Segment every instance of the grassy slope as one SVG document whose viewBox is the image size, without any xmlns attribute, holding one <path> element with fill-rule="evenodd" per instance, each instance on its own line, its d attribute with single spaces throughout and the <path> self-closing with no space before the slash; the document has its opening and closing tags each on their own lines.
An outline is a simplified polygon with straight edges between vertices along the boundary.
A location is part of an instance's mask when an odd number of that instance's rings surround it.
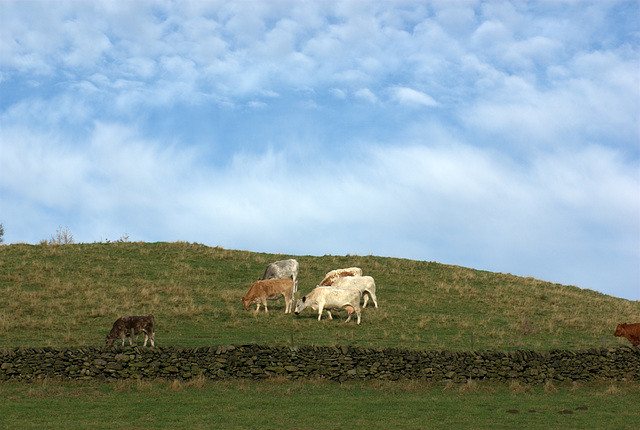
<svg viewBox="0 0 640 430">
<path fill-rule="evenodd" d="M 591 291 L 525 278 L 427 262 L 369 256 L 294 256 L 300 263 L 300 293 L 308 293 L 330 269 L 357 266 L 376 279 L 380 309 L 364 309 L 362 326 L 335 321 L 316 321 L 312 311 L 295 318 L 283 314 L 284 300 L 271 304 L 269 315 L 243 311 L 240 300 L 252 282 L 261 277 L 267 264 L 290 256 L 236 251 L 178 242 L 174 243 L 127 243 L 60 245 L 12 245 L 0 247 L 0 346 L 29 345 L 101 345 L 113 321 L 120 315 L 150 313 L 156 315 L 158 343 L 190 346 L 256 342 L 288 344 L 293 336 L 294 342 L 321 345 L 355 343 L 366 346 L 397 346 L 420 349 L 442 348 L 469 349 L 472 332 L 475 348 L 578 348 L 617 344 L 627 342 L 611 335 L 619 321 L 635 322 L 640 314 L 640 303 L 612 297 Z"/>
</svg>

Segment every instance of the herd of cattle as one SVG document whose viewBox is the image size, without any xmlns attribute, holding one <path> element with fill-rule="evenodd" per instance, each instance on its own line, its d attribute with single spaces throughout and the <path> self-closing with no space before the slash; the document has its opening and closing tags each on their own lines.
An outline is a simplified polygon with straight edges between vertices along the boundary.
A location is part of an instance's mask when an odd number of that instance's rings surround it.
<svg viewBox="0 0 640 430">
<path fill-rule="evenodd" d="M 256 304 L 256 313 L 262 304 L 268 313 L 267 300 L 277 300 L 284 297 L 285 303 L 285 313 L 293 312 L 297 315 L 305 309 L 310 308 L 318 311 L 318 320 L 321 319 L 323 311 L 326 311 L 329 319 L 333 319 L 331 311 L 346 310 L 348 315 L 346 322 L 350 321 L 353 313 L 356 313 L 357 323 L 361 323 L 361 309 L 365 308 L 370 298 L 378 309 L 378 304 L 374 279 L 370 276 L 363 276 L 361 268 L 354 267 L 350 268 L 333 270 L 327 273 L 322 281 L 308 294 L 298 300 L 293 310 L 293 302 L 298 289 L 298 280 L 299 264 L 297 260 L 291 259 L 272 263 L 268 265 L 261 280 L 252 284 L 246 296 L 242 297 L 242 301 L 245 311 L 249 309 L 252 304 Z M 118 318 L 106 338 L 107 347 L 120 339 L 124 347 L 126 338 L 132 346 L 132 338 L 144 333 L 144 347 L 148 341 L 155 347 L 155 320 L 153 315 L 133 315 Z M 364 301 L 361 308 L 361 303 L 364 295 Z"/>
<path fill-rule="evenodd" d="M 261 280 L 252 284 L 247 294 L 242 299 L 243 308 L 247 312 L 252 304 L 256 304 L 256 313 L 262 304 L 268 313 L 267 300 L 285 299 L 285 314 L 293 311 L 296 315 L 308 308 L 318 311 L 318 320 L 321 320 L 323 311 L 326 311 L 329 319 L 333 319 L 331 311 L 347 310 L 348 316 L 345 322 L 350 322 L 353 312 L 356 316 L 358 325 L 361 321 L 361 309 L 365 308 L 370 298 L 378 309 L 375 281 L 371 276 L 363 276 L 361 268 L 355 267 L 333 270 L 327 273 L 322 281 L 308 294 L 297 300 L 293 310 L 293 304 L 298 288 L 299 262 L 294 259 L 273 262 L 268 265 Z M 110 332 L 106 337 L 106 344 L 110 345 L 120 338 L 124 347 L 126 338 L 133 344 L 132 337 L 144 333 L 144 347 L 149 342 L 155 347 L 155 320 L 153 315 L 120 316 L 114 323 Z M 640 348 L 640 323 L 619 323 L 613 336 L 626 338 L 635 346 Z"/>
<path fill-rule="evenodd" d="M 267 267 L 261 280 L 254 283 L 242 300 L 245 311 L 249 309 L 252 304 L 256 304 L 257 312 L 262 304 L 268 313 L 267 300 L 276 300 L 284 296 L 285 304 L 285 313 L 293 312 L 297 315 L 308 307 L 318 311 L 318 321 L 322 316 L 323 310 L 326 310 L 329 319 L 333 319 L 330 311 L 345 310 L 349 313 L 346 322 L 350 321 L 352 314 L 356 314 L 358 325 L 361 321 L 361 302 L 364 295 L 363 309 L 367 304 L 370 297 L 376 308 L 378 307 L 375 282 L 371 276 L 363 276 L 361 268 L 354 267 L 350 268 L 333 270 L 327 273 L 322 281 L 309 293 L 297 301 L 293 310 L 293 303 L 298 287 L 298 280 L 299 263 L 294 259 L 273 262 Z"/>
</svg>

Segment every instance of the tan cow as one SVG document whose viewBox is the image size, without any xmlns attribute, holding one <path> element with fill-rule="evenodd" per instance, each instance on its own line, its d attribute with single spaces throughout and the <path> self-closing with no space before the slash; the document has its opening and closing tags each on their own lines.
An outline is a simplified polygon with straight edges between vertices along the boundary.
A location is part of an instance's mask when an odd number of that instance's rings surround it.
<svg viewBox="0 0 640 430">
<path fill-rule="evenodd" d="M 148 341 L 150 340 L 152 346 L 155 346 L 155 320 L 153 315 L 149 314 L 150 315 L 142 315 L 126 316 L 118 318 L 114 323 L 110 332 L 106 337 L 106 345 L 108 346 L 112 344 L 118 339 L 122 339 L 122 345 L 124 346 L 126 337 L 128 337 L 130 345 L 133 345 L 132 336 L 136 336 L 140 333 L 144 333 L 144 346 L 146 347 Z"/>
<path fill-rule="evenodd" d="M 328 272 L 318 286 L 331 286 L 337 279 L 341 277 L 352 276 L 362 276 L 362 269 L 357 267 L 350 267 L 352 268 L 336 269 Z"/>
<path fill-rule="evenodd" d="M 285 300 L 285 313 L 291 313 L 293 300 L 292 299 L 294 284 L 293 279 L 289 278 L 279 279 L 260 280 L 252 284 L 249 291 L 246 296 L 242 298 L 242 301 L 245 311 L 249 310 L 250 304 L 257 303 L 256 312 L 258 312 L 262 303 L 267 313 L 268 311 L 267 304 L 267 300 L 276 300 L 284 296 Z"/>
</svg>

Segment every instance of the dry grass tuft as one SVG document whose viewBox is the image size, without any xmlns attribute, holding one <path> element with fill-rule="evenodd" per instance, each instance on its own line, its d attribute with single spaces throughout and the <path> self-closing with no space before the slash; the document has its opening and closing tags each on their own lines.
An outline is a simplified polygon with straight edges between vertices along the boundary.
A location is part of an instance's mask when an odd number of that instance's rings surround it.
<svg viewBox="0 0 640 430">
<path fill-rule="evenodd" d="M 617 384 L 613 383 L 611 383 L 607 388 L 605 392 L 606 395 L 615 395 L 620 393 L 620 389 L 619 389 Z"/>
<path fill-rule="evenodd" d="M 543 388 L 544 392 L 553 393 L 559 392 L 558 391 L 558 390 L 554 383 L 550 380 L 547 380 L 545 383 Z"/>
<path fill-rule="evenodd" d="M 480 392 L 480 388 L 478 382 L 476 381 L 471 378 L 469 378 L 466 383 L 460 386 L 459 391 L 461 393 L 475 393 Z"/>
<path fill-rule="evenodd" d="M 533 388 L 530 386 L 522 384 L 520 381 L 516 380 L 512 380 L 509 384 L 509 389 L 511 394 L 515 395 L 524 394 L 530 394 L 534 392 Z"/>
<path fill-rule="evenodd" d="M 183 385 L 182 381 L 178 380 L 179 379 L 174 379 L 168 387 L 167 389 L 171 391 L 180 391 L 184 388 Z"/>
<path fill-rule="evenodd" d="M 186 384 L 187 387 L 191 388 L 202 389 L 205 385 L 207 380 L 202 374 L 189 380 Z"/>
</svg>

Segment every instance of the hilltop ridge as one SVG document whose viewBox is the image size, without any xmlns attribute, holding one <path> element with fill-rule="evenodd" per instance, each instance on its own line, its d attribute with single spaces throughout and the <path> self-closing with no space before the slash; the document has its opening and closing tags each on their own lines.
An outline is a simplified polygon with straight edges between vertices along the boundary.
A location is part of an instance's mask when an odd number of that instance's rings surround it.
<svg viewBox="0 0 640 430">
<path fill-rule="evenodd" d="M 280 344 L 294 343 L 320 345 L 351 343 L 363 346 L 399 346 L 418 349 L 448 348 L 452 349 L 577 348 L 625 344 L 626 340 L 614 338 L 612 334 L 618 321 L 634 322 L 640 313 L 640 303 L 609 296 L 593 291 L 538 280 L 424 261 L 372 256 L 296 256 L 239 251 L 183 242 L 163 243 L 126 243 L 59 245 L 8 245 L 0 247 L 0 346 L 31 345 L 101 345 L 114 320 L 121 315 L 154 313 L 157 323 L 157 339 L 160 345 L 201 345 L 261 342 Z M 270 314 L 243 311 L 240 299 L 254 281 L 261 277 L 267 264 L 284 258 L 295 258 L 300 262 L 299 294 L 307 294 L 331 269 L 356 266 L 375 279 L 380 308 L 363 310 L 362 325 L 343 324 L 344 315 L 318 322 L 313 311 L 295 317 L 284 315 L 284 300 L 269 305 Z"/>
</svg>

